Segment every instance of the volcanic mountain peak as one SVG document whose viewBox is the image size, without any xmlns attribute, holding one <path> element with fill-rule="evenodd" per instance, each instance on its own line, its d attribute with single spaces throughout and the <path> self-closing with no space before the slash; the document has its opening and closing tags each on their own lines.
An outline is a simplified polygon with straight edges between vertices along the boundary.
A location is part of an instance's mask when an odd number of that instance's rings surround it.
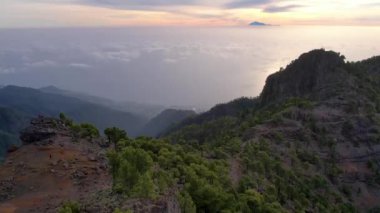
<svg viewBox="0 0 380 213">
<path fill-rule="evenodd" d="M 332 51 L 326 51 L 322 49 L 317 49 L 301 55 L 301 56 L 290 64 L 284 69 L 282 69 L 278 72 L 271 75 L 267 78 L 265 86 L 260 97 L 263 104 L 284 100 L 290 97 L 303 97 L 324 98 L 328 95 L 321 90 L 330 85 L 336 85 L 344 80 L 344 73 L 340 72 L 339 68 L 341 68 L 345 65 L 344 56 Z"/>
</svg>

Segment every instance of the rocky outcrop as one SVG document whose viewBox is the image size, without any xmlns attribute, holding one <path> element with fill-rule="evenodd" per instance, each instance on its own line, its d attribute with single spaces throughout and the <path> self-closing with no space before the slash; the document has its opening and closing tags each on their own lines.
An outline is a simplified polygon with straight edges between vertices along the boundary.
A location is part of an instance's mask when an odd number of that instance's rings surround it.
<svg viewBox="0 0 380 213">
<path fill-rule="evenodd" d="M 267 105 L 265 104 L 281 101 L 291 97 L 310 97 L 321 100 L 331 96 L 334 91 L 331 87 L 335 87 L 342 83 L 345 83 L 347 79 L 344 78 L 344 73 L 342 73 L 342 68 L 345 63 L 344 60 L 344 56 L 342 56 L 338 53 L 321 49 L 302 54 L 296 61 L 294 61 L 283 70 L 271 75 L 267 78 L 265 86 L 260 96 L 262 105 Z"/>
<path fill-rule="evenodd" d="M 40 116 L 31 120 L 31 125 L 25 129 L 21 131 L 20 135 L 20 139 L 22 140 L 24 144 L 28 144 L 40 141 L 42 141 L 46 140 L 55 136 L 59 133 L 61 132 L 68 131 L 68 129 L 61 120 L 57 119 Z"/>
</svg>

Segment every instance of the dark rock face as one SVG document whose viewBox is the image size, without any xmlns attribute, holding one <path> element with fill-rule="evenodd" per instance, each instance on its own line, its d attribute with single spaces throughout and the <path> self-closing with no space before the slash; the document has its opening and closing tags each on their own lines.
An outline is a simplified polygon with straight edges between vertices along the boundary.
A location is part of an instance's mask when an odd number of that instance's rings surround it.
<svg viewBox="0 0 380 213">
<path fill-rule="evenodd" d="M 15 184 L 14 177 L 10 177 L 6 179 L 0 181 L 0 202 L 8 199 L 13 196 L 14 188 Z"/>
<path fill-rule="evenodd" d="M 41 141 L 54 137 L 61 130 L 65 130 L 67 129 L 64 124 L 60 120 L 53 118 L 49 118 L 41 116 L 31 120 L 31 126 L 30 126 L 22 131 L 21 131 L 20 135 L 20 139 L 22 140 L 24 144 L 28 144 L 36 142 Z"/>
<path fill-rule="evenodd" d="M 313 99 L 323 99 L 329 96 L 326 91 L 330 92 L 333 90 L 327 88 L 338 84 L 345 80 L 342 74 L 339 70 L 344 64 L 344 57 L 337 53 L 320 49 L 322 50 L 316 50 L 303 54 L 284 69 L 268 77 L 264 88 L 260 97 L 263 105 L 273 102 L 277 102 L 292 97 L 301 97 L 314 96 Z"/>
<path fill-rule="evenodd" d="M 45 140 L 52 137 L 56 135 L 56 133 L 54 130 L 44 129 L 42 130 L 29 128 L 21 134 L 20 139 L 24 142 L 22 143 L 27 144 L 39 141 Z"/>
</svg>

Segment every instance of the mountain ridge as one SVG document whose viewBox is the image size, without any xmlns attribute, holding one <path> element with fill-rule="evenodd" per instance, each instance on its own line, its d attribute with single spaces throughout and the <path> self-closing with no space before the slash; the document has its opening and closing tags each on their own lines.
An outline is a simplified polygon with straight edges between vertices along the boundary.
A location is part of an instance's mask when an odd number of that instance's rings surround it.
<svg viewBox="0 0 380 213">
<path fill-rule="evenodd" d="M 74 97 L 70 97 L 58 94 L 53 94 L 41 92 L 40 90 L 30 88 L 14 86 L 7 86 L 0 90 L 0 105 L 13 108 L 35 116 L 39 114 L 43 115 L 56 116 L 62 112 L 71 116 L 79 122 L 92 122 L 102 130 L 113 123 L 106 118 L 107 116 L 116 118 L 117 117 L 119 118 L 115 120 L 114 125 L 119 125 L 123 128 L 129 129 L 132 135 L 143 122 L 140 118 L 132 114 L 107 108 L 103 106 L 84 101 Z M 123 119 L 126 121 L 131 120 L 133 124 L 123 123 Z M 100 114 L 96 116 L 90 114 L 95 111 Z M 96 119 L 103 114 L 103 119 Z M 108 123 L 109 124 L 100 123 L 102 122 Z"/>
</svg>

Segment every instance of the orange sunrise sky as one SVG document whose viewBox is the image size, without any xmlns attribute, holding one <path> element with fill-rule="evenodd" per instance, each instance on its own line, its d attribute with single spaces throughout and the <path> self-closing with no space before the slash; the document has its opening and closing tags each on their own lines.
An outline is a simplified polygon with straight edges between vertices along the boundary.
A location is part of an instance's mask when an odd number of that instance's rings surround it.
<svg viewBox="0 0 380 213">
<path fill-rule="evenodd" d="M 258 21 L 278 25 L 380 25 L 380 0 L 283 0 L 279 1 L 269 0 L 208 0 L 204 1 L 196 0 L 1 0 L 0 7 L 0 28 L 58 27 L 97 26 L 212 26 L 243 26 L 253 21 Z"/>
</svg>

